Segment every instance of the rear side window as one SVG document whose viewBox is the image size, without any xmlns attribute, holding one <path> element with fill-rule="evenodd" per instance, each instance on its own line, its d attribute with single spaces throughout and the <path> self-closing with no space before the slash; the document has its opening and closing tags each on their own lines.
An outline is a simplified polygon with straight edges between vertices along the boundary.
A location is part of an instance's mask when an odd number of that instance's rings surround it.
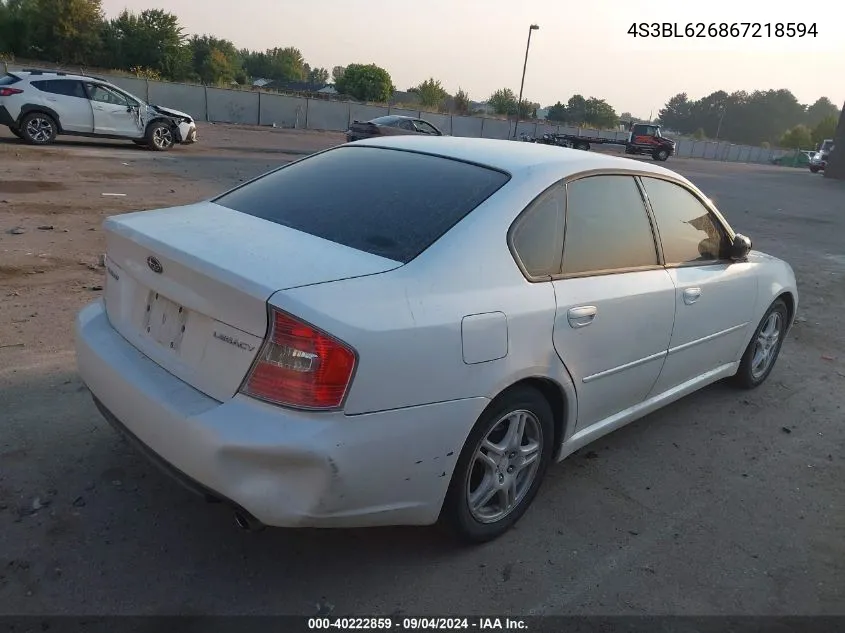
<svg viewBox="0 0 845 633">
<path fill-rule="evenodd" d="M 656 245 L 644 202 L 634 178 L 629 176 L 608 175 L 583 178 L 567 184 L 567 203 L 563 268 L 564 274 L 581 274 L 593 272 L 608 272 L 648 266 L 658 265 Z"/>
<path fill-rule="evenodd" d="M 509 180 L 509 175 L 496 170 L 445 158 L 405 151 L 364 147 L 344 146 L 305 159 L 264 176 L 214 200 L 217 204 L 353 248 L 404 263 L 414 259 Z"/>
<path fill-rule="evenodd" d="M 7 74 L 0 77 L 0 86 L 5 86 L 10 85 L 16 83 L 20 81 L 20 79 L 13 75 Z"/>
<path fill-rule="evenodd" d="M 516 222 L 511 233 L 511 242 L 514 250 L 528 275 L 532 277 L 554 276 L 560 274 L 563 245 L 565 190 L 564 186 L 556 185 L 544 193 L 532 203 Z"/>
<path fill-rule="evenodd" d="M 88 99 L 81 82 L 76 80 L 46 80 L 44 81 L 32 81 L 32 85 L 42 91 L 54 94 L 79 98 Z"/>
</svg>

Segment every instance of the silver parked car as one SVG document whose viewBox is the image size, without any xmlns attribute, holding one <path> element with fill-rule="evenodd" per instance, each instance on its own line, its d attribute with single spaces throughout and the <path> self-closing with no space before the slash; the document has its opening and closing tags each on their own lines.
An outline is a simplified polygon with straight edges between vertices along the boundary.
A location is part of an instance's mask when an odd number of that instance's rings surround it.
<svg viewBox="0 0 845 633">
<path fill-rule="evenodd" d="M 197 129 L 194 119 L 186 113 L 156 105 L 149 104 L 112 84 L 97 78 L 60 72 L 31 70 L 0 75 L 0 125 L 6 125 L 16 136 L 33 145 L 46 145 L 52 143 L 59 134 L 99 138 L 126 139 L 158 151 L 165 151 L 180 143 L 189 144 L 197 141 Z"/>
<path fill-rule="evenodd" d="M 194 489 L 232 504 L 240 525 L 343 527 L 433 523 L 442 517 L 470 542 L 493 539 L 515 523 L 533 501 L 548 466 L 607 433 L 722 378 L 751 389 L 767 380 L 799 305 L 795 278 L 789 264 L 754 250 L 692 182 L 667 169 L 629 159 L 529 143 L 445 137 L 397 136 L 342 145 L 294 162 L 209 201 L 183 207 L 119 215 L 106 220 L 105 296 L 82 310 L 75 324 L 78 368 L 105 418 Z"/>
</svg>

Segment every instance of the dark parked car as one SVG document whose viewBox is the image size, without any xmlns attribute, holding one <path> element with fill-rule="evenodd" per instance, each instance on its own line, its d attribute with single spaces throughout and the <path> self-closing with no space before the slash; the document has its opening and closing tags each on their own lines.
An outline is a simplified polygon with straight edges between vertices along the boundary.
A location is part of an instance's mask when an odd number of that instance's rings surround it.
<svg viewBox="0 0 845 633">
<path fill-rule="evenodd" d="M 389 115 L 376 118 L 366 122 L 354 121 L 346 133 L 348 142 L 380 136 L 399 135 L 420 135 L 445 136 L 442 132 L 429 122 L 417 118 L 395 115 Z"/>
</svg>

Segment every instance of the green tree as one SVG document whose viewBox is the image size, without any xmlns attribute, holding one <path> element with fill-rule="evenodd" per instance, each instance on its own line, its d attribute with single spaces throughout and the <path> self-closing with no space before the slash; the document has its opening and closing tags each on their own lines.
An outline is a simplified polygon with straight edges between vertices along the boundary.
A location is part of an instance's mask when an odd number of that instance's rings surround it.
<svg viewBox="0 0 845 633">
<path fill-rule="evenodd" d="M 310 69 L 308 76 L 308 82 L 313 85 L 317 85 L 322 86 L 328 83 L 329 79 L 329 71 L 322 67 Z"/>
<path fill-rule="evenodd" d="M 243 72 L 241 56 L 232 42 L 207 35 L 199 36 L 194 35 L 190 40 L 189 45 L 191 52 L 193 73 L 195 78 L 204 84 L 219 85 L 229 84 L 233 81 L 240 83 L 245 83 L 245 73 Z"/>
<path fill-rule="evenodd" d="M 559 122 L 563 123 L 567 121 L 567 107 L 559 101 L 549 108 L 547 115 L 547 119 L 551 121 Z"/>
<path fill-rule="evenodd" d="M 471 101 L 468 93 L 461 88 L 459 88 L 453 99 L 454 110 L 459 114 L 465 115 L 470 113 Z"/>
<path fill-rule="evenodd" d="M 496 114 L 503 115 L 508 115 L 516 113 L 517 105 L 517 97 L 510 88 L 503 88 L 494 92 L 488 99 L 488 103 Z"/>
<path fill-rule="evenodd" d="M 599 129 L 609 129 L 614 127 L 618 124 L 619 119 L 613 107 L 608 104 L 605 100 L 591 97 L 585 101 L 585 122 Z"/>
<path fill-rule="evenodd" d="M 835 135 L 839 116 L 829 115 L 819 122 L 812 130 L 812 139 L 814 144 L 818 145 L 826 139 L 832 139 Z"/>
<path fill-rule="evenodd" d="M 347 94 L 361 101 L 388 102 L 394 91 L 394 86 L 388 71 L 374 64 L 349 64 L 340 79 L 336 84 L 337 91 L 343 94 Z"/>
<path fill-rule="evenodd" d="M 448 95 L 447 91 L 443 88 L 440 81 L 430 77 L 411 90 L 419 96 L 422 105 L 428 107 L 437 107 L 445 100 Z"/>
<path fill-rule="evenodd" d="M 537 119 L 537 110 L 540 109 L 540 104 L 529 100 L 524 98 L 521 103 L 519 110 L 520 114 L 520 118 L 528 118 Z"/>
<path fill-rule="evenodd" d="M 821 97 L 814 103 L 807 108 L 804 122 L 809 128 L 814 128 L 827 118 L 832 117 L 838 120 L 840 112 L 838 107 L 833 104 L 827 97 Z"/>
<path fill-rule="evenodd" d="M 23 54 L 37 56 L 43 59 L 64 63 L 80 64 L 91 63 L 99 54 L 101 42 L 100 36 L 103 22 L 103 14 L 100 0 L 33 0 L 29 2 L 24 0 L 18 3 L 20 9 L 19 16 L 28 22 L 25 27 L 29 39 L 27 49 Z"/>
<path fill-rule="evenodd" d="M 157 9 L 150 9 L 137 14 L 125 10 L 110 23 L 109 35 L 105 39 L 114 40 L 105 45 L 109 48 L 116 48 L 116 59 L 111 63 L 122 68 L 140 67 L 152 69 L 171 79 L 178 80 L 185 79 L 191 75 L 193 68 L 192 49 L 187 45 L 185 36 L 176 15 Z"/>
<path fill-rule="evenodd" d="M 659 118 L 662 124 L 668 128 L 684 132 L 691 132 L 692 103 L 690 102 L 686 93 L 679 93 L 671 98 L 666 104 L 664 108 L 660 109 L 658 113 Z"/>
<path fill-rule="evenodd" d="M 287 47 L 282 49 L 276 48 L 267 51 L 270 72 L 269 77 L 278 81 L 303 81 L 307 80 L 307 72 L 305 66 L 305 60 L 300 50 L 294 47 Z"/>
<path fill-rule="evenodd" d="M 581 94 L 575 94 L 567 101 L 567 121 L 572 124 L 579 126 L 587 122 L 587 101 Z"/>
<path fill-rule="evenodd" d="M 698 128 L 692 135 L 692 137 L 696 140 L 703 140 L 705 137 L 705 133 L 703 129 L 704 128 Z"/>
<path fill-rule="evenodd" d="M 333 67 L 331 75 L 334 83 L 337 84 L 341 79 L 347 67 L 338 65 L 338 66 Z"/>
<path fill-rule="evenodd" d="M 293 47 L 268 49 L 264 52 L 256 52 L 244 51 L 242 55 L 244 68 L 247 74 L 254 78 L 261 78 L 284 82 L 289 81 L 295 81 L 299 82 L 306 81 L 308 77 L 308 69 L 301 51 Z"/>
<path fill-rule="evenodd" d="M 809 128 L 802 124 L 799 124 L 786 132 L 780 139 L 780 146 L 784 148 L 797 149 L 808 149 L 813 146 L 812 134 Z"/>
</svg>

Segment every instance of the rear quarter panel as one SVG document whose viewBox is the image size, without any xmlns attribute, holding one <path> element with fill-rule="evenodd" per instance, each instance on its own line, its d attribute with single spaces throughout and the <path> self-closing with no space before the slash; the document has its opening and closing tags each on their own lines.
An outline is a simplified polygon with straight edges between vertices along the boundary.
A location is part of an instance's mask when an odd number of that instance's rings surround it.
<svg viewBox="0 0 845 633">
<path fill-rule="evenodd" d="M 557 382 L 575 400 L 571 381 L 551 342 L 555 311 L 554 291 L 550 282 L 530 283 L 525 279 L 512 258 L 506 242 L 507 229 L 520 210 L 532 199 L 518 186 L 506 193 L 506 187 L 478 208 L 419 257 L 403 267 L 384 274 L 278 292 L 270 302 L 322 328 L 353 346 L 359 354 L 359 363 L 343 410 L 349 415 L 475 397 L 492 398 L 514 382 L 527 377 L 545 377 Z M 499 312 L 506 316 L 506 355 L 494 360 L 471 364 L 466 363 L 461 328 L 464 317 Z M 501 331 L 497 314 L 496 330 Z"/>
</svg>

